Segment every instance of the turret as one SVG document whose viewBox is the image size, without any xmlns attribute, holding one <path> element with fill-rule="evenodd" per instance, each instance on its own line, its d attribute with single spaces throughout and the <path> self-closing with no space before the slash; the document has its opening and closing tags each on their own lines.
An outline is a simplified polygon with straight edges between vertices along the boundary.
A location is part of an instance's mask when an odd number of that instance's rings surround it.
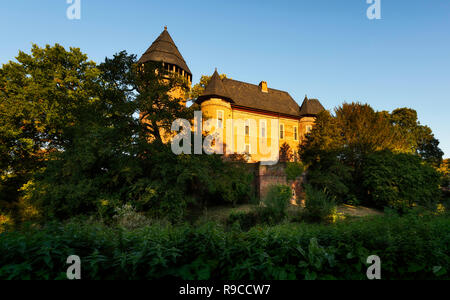
<svg viewBox="0 0 450 300">
<path fill-rule="evenodd" d="M 165 27 L 163 32 L 160 35 L 147 50 L 138 61 L 139 64 L 144 64 L 147 62 L 162 62 L 164 67 L 168 71 L 176 73 L 184 77 L 187 81 L 189 86 L 191 86 L 192 80 L 192 74 L 186 62 L 175 44 L 166 27 Z"/>
</svg>

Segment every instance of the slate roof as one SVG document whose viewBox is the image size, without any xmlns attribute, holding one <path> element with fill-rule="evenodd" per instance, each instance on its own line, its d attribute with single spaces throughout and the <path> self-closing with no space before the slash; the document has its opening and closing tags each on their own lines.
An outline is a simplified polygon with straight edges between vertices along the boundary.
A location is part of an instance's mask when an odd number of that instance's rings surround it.
<svg viewBox="0 0 450 300">
<path fill-rule="evenodd" d="M 212 76 L 210 82 L 209 82 L 201 96 L 198 98 L 197 102 L 200 103 L 205 100 L 208 99 L 215 97 L 221 98 L 228 101 L 233 102 L 230 95 L 225 87 L 222 79 L 221 78 L 219 74 L 216 70 Z"/>
<path fill-rule="evenodd" d="M 269 88 L 267 93 L 263 92 L 260 86 L 230 79 L 221 79 L 216 70 L 212 77 L 210 82 L 201 96 L 197 99 L 197 103 L 201 104 L 202 102 L 214 97 L 221 98 L 234 104 L 239 106 L 271 112 L 294 116 L 313 115 L 325 110 L 318 100 L 312 99 L 305 102 L 301 108 L 293 98 L 286 92 Z"/>
<path fill-rule="evenodd" d="M 149 61 L 170 63 L 179 67 L 191 75 L 192 74 L 183 57 L 179 51 L 172 38 L 167 30 L 166 26 L 164 30 L 160 35 L 147 50 L 139 60 L 138 63 L 144 63 Z"/>
<path fill-rule="evenodd" d="M 308 99 L 306 96 L 300 110 L 300 116 L 314 116 L 325 110 L 321 103 L 316 99 Z"/>
</svg>

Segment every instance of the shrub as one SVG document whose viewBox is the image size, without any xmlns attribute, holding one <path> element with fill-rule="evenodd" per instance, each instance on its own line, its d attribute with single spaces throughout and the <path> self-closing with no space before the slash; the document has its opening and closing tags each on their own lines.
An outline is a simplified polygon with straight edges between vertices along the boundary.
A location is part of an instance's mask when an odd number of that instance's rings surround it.
<svg viewBox="0 0 450 300">
<path fill-rule="evenodd" d="M 116 214 L 113 218 L 116 222 L 119 227 L 122 227 L 130 230 L 140 228 L 150 224 L 149 220 L 142 214 L 137 212 L 134 207 L 130 204 L 126 204 L 121 207 L 116 208 Z"/>
<path fill-rule="evenodd" d="M 346 165 L 338 158 L 339 154 L 334 152 L 319 151 L 317 155 L 321 158 L 309 165 L 307 176 L 307 182 L 316 189 L 321 190 L 327 190 L 336 200 L 339 203 L 354 201 L 356 197 L 354 196 L 355 190 L 353 189 L 352 178 L 352 169 Z"/>
<path fill-rule="evenodd" d="M 272 280 L 321 279 L 366 280 L 367 256 L 378 255 L 382 260 L 382 277 L 386 280 L 450 279 L 450 218 L 443 216 L 411 213 L 401 217 L 395 215 L 374 217 L 331 225 L 285 224 L 272 227 L 258 227 L 247 232 L 227 231 L 219 225 L 211 223 L 199 227 L 166 225 L 156 224 L 135 230 L 127 230 L 86 223 L 50 224 L 42 228 L 27 228 L 22 231 L 0 233 L 0 279 L 65 279 L 67 256 L 78 255 L 82 260 L 82 279 L 150 280 L 154 279 L 177 280 Z"/>
<path fill-rule="evenodd" d="M 300 162 L 287 162 L 286 165 L 286 170 L 285 170 L 287 177 L 288 180 L 295 180 L 303 175 L 304 171 L 304 167 L 302 163 Z"/>
<path fill-rule="evenodd" d="M 277 223 L 287 216 L 287 211 L 290 201 L 292 197 L 292 191 L 289 186 L 281 185 L 275 185 L 270 187 L 266 196 L 263 200 L 262 205 L 259 212 L 260 216 L 270 224 Z"/>
<path fill-rule="evenodd" d="M 249 212 L 232 212 L 228 218 L 227 221 L 227 226 L 230 228 L 238 224 L 240 228 L 244 231 L 248 231 L 249 230 L 260 222 L 260 217 L 257 210 L 253 210 Z"/>
<path fill-rule="evenodd" d="M 403 211 L 416 205 L 434 209 L 440 197 L 440 177 L 437 171 L 432 167 L 426 164 L 416 155 L 404 154 L 397 154 L 387 151 L 381 151 L 369 155 L 366 160 L 362 172 L 364 190 L 366 191 L 366 203 L 372 206 L 383 208 L 387 206 L 400 211 Z"/>
<path fill-rule="evenodd" d="M 9 228 L 13 226 L 13 222 L 10 216 L 5 214 L 2 214 L 0 211 L 0 234 L 5 231 L 9 229 Z"/>
<path fill-rule="evenodd" d="M 305 207 L 301 214 L 308 220 L 313 221 L 332 221 L 334 216 L 337 214 L 337 207 L 335 202 L 325 191 L 321 191 L 316 189 L 309 185 L 306 185 L 306 192 Z"/>
</svg>

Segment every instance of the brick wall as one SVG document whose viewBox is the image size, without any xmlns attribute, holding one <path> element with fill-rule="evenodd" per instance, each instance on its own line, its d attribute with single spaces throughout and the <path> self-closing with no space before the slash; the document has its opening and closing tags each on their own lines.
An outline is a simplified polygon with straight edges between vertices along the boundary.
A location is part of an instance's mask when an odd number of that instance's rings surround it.
<svg viewBox="0 0 450 300">
<path fill-rule="evenodd" d="M 256 192 L 258 198 L 262 200 L 266 196 L 269 189 L 271 185 L 277 185 L 281 184 L 290 186 L 292 188 L 293 194 L 292 204 L 297 204 L 297 200 L 303 200 L 304 198 L 302 184 L 305 179 L 305 174 L 301 177 L 294 181 L 288 181 L 285 170 L 286 170 L 286 163 L 279 163 L 273 166 L 266 166 L 259 163 L 249 164 L 249 168 L 251 168 L 255 175 L 255 179 L 254 183 Z"/>
</svg>

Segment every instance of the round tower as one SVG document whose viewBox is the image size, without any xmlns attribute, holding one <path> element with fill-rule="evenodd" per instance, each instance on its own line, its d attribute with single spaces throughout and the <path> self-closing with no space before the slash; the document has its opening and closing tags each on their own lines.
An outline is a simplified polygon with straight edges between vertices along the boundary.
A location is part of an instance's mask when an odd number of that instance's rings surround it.
<svg viewBox="0 0 450 300">
<path fill-rule="evenodd" d="M 224 143 L 227 139 L 226 126 L 228 120 L 232 120 L 233 118 L 231 105 L 232 101 L 225 87 L 219 74 L 216 69 L 209 83 L 200 97 L 196 101 L 197 104 L 201 105 L 201 109 L 204 119 L 210 119 L 217 120 L 217 123 L 213 125 L 215 129 L 223 129 L 223 137 Z"/>
<path fill-rule="evenodd" d="M 325 110 L 321 103 L 316 99 L 309 99 L 306 95 L 302 105 L 300 109 L 300 133 L 304 135 L 308 134 L 312 129 L 315 123 L 317 115 L 321 112 Z"/>
<path fill-rule="evenodd" d="M 167 71 L 177 74 L 185 79 L 190 89 L 192 82 L 192 73 L 168 31 L 166 26 L 160 35 L 152 44 L 137 62 L 140 64 L 144 64 L 148 62 L 160 62 Z M 185 93 L 181 91 L 172 91 L 171 94 L 174 98 L 180 98 L 186 101 L 187 99 Z"/>
</svg>

